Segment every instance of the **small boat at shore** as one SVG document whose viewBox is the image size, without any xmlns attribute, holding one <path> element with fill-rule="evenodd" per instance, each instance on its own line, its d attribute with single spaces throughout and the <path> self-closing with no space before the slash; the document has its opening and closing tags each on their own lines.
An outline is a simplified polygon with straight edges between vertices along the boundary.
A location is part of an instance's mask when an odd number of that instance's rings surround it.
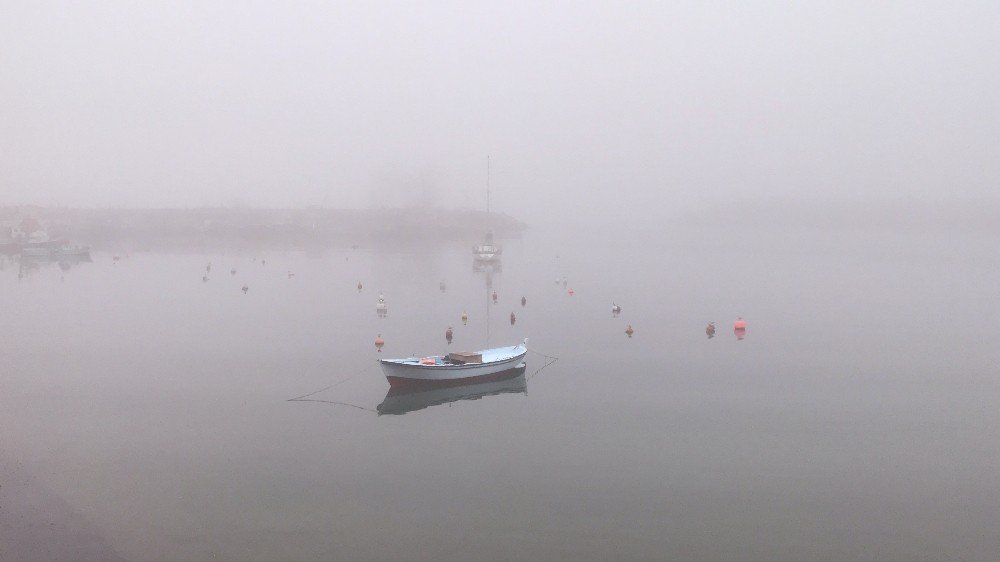
<svg viewBox="0 0 1000 562">
<path fill-rule="evenodd" d="M 527 351 L 527 338 L 522 343 L 514 346 L 489 349 L 473 352 L 454 352 L 441 356 L 417 357 L 398 359 L 380 359 L 380 364 L 390 386 L 418 382 L 425 383 L 433 381 L 472 381 L 521 366 Z"/>
</svg>

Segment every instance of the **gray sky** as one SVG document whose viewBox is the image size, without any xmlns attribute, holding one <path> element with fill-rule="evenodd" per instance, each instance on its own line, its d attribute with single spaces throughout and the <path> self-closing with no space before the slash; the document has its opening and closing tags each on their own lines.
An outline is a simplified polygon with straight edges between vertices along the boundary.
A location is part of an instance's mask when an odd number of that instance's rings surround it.
<svg viewBox="0 0 1000 562">
<path fill-rule="evenodd" d="M 558 215 L 656 218 L 674 210 L 761 196 L 968 198 L 994 196 L 1000 189 L 1000 2 L 815 2 L 527 3 L 145 2 L 0 2 L 0 204 L 171 206 L 228 204 L 357 207 L 428 202 L 460 206 L 483 206 L 487 154 L 493 155 L 495 208 L 529 220 Z"/>
</svg>

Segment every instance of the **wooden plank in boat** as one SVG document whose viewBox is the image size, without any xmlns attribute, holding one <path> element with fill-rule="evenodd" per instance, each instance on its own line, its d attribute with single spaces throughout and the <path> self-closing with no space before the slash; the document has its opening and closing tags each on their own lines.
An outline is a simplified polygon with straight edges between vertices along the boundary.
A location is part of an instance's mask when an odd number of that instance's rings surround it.
<svg viewBox="0 0 1000 562">
<path fill-rule="evenodd" d="M 456 363 L 482 363 L 482 353 L 464 352 L 452 352 L 448 354 L 448 359 Z"/>
</svg>

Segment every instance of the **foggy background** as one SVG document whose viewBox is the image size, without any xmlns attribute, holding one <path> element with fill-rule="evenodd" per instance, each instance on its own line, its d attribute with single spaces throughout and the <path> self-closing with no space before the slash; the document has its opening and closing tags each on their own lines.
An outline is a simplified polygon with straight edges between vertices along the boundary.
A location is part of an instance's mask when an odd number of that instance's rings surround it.
<svg viewBox="0 0 1000 562">
<path fill-rule="evenodd" d="M 794 2 L 550 3 L 109 2 L 74 3 L 0 1 L 0 203 L 70 206 L 323 206 L 348 208 L 432 204 L 452 207 L 483 208 L 487 153 L 493 158 L 494 208 L 529 222 L 609 219 L 653 222 L 663 216 L 759 198 L 872 201 L 911 197 L 920 202 L 974 202 L 996 195 L 1000 133 L 1000 5 L 994 2 Z"/>
</svg>

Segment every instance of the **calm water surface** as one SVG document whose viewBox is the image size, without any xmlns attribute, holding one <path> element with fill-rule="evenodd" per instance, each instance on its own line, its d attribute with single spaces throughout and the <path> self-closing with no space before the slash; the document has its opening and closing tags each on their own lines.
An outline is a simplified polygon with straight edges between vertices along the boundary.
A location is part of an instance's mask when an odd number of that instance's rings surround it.
<svg viewBox="0 0 1000 562">
<path fill-rule="evenodd" d="M 505 244 L 502 273 L 474 273 L 468 243 L 425 250 L 334 250 L 323 253 L 238 251 L 200 255 L 133 252 L 115 264 L 108 252 L 67 270 L 46 264 L 18 279 L 18 264 L 7 262 L 0 274 L 0 302 L 6 322 L 0 345 L 0 454 L 28 485 L 47 491 L 94 530 L 108 548 L 128 559 L 923 559 L 995 559 L 1000 549 L 1000 356 L 995 340 L 1000 272 L 994 239 L 945 240 L 932 236 L 881 236 L 875 241 L 778 232 L 745 237 L 602 236 L 533 232 Z M 529 352 L 524 377 L 475 400 L 446 401 L 400 415 L 376 414 L 389 389 L 376 362 L 374 335 L 382 333 L 387 357 L 445 351 L 444 329 L 454 326 L 454 349 L 480 349 L 488 339 L 492 345 L 510 345 L 530 336 L 530 347 L 559 361 Z M 730 326 L 738 314 L 748 319 L 748 336 L 738 342 Z M 379 291 L 389 303 L 387 319 L 374 313 Z M 709 319 L 718 322 L 719 334 L 709 341 L 702 330 Z M 490 282 L 500 302 L 487 310 Z M 286 401 L 324 388 L 309 402 Z M 612 299 L 623 307 L 621 318 L 611 316 Z M 210 281 L 201 279 L 210 260 Z"/>
</svg>

